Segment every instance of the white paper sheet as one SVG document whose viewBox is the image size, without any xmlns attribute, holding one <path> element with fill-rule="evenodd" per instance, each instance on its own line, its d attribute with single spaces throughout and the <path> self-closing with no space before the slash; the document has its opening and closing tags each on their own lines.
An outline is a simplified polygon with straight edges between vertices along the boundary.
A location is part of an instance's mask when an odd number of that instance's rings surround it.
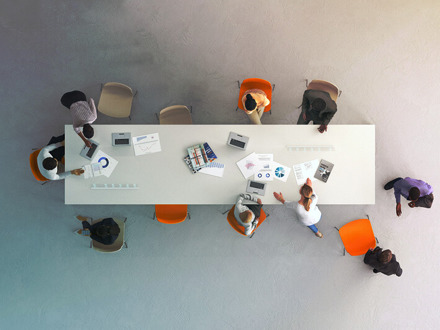
<svg viewBox="0 0 440 330">
<path fill-rule="evenodd" d="M 132 137 L 132 140 L 135 153 L 136 156 L 154 153 L 162 151 L 161 150 L 160 140 L 159 137 L 159 133 L 154 133 L 152 134 L 145 135 L 134 137 Z"/>
<path fill-rule="evenodd" d="M 256 154 L 258 161 L 258 168 L 256 172 L 254 174 L 254 180 L 259 181 L 273 181 L 274 176 L 273 165 L 272 167 L 273 159 L 273 154 Z"/>
<path fill-rule="evenodd" d="M 223 177 L 224 169 L 225 168 L 224 164 L 219 163 L 215 162 L 212 162 L 205 167 L 199 170 L 198 172 L 201 173 L 219 177 Z"/>
<path fill-rule="evenodd" d="M 298 186 L 299 185 L 303 185 L 306 181 L 308 177 L 309 178 L 313 181 L 315 181 L 314 175 L 319 164 L 319 159 L 315 159 L 315 160 L 310 161 L 295 165 L 294 164 L 293 168 Z"/>
<path fill-rule="evenodd" d="M 102 170 L 102 164 L 100 163 L 91 163 L 93 164 L 85 165 L 82 168 L 84 169 L 84 173 L 83 175 L 84 179 L 87 179 L 103 175 Z"/>
<path fill-rule="evenodd" d="M 274 172 L 274 178 L 280 180 L 284 182 L 287 182 L 287 180 L 291 171 L 291 168 L 289 167 L 276 162 L 272 162 L 272 164 Z"/>
<path fill-rule="evenodd" d="M 94 163 L 101 163 L 102 167 L 102 171 L 101 169 L 102 174 L 106 176 L 106 177 L 110 177 L 111 174 L 116 167 L 118 163 L 119 162 L 107 154 L 100 150 L 99 149 L 96 153 L 95 157 L 93 158 L 91 162 Z"/>
<path fill-rule="evenodd" d="M 256 153 L 254 152 L 247 156 L 236 163 L 239 169 L 243 175 L 246 179 L 253 175 L 256 171 L 258 169 L 259 163 Z"/>
</svg>

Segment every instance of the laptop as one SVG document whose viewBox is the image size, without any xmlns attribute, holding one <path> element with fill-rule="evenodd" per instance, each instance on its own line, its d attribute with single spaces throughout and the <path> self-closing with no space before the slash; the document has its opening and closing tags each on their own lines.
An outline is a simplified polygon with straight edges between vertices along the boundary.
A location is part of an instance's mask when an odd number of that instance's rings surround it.
<svg viewBox="0 0 440 330">
<path fill-rule="evenodd" d="M 228 145 L 242 150 L 246 150 L 247 145 L 249 141 L 249 137 L 243 136 L 233 132 L 230 132 L 227 143 Z"/>
<path fill-rule="evenodd" d="M 252 180 L 248 180 L 247 185 L 246 192 L 253 193 L 263 196 L 265 195 L 265 192 L 267 184 L 263 182 L 254 181 Z"/>
<path fill-rule="evenodd" d="M 127 133 L 112 133 L 112 146 L 131 146 L 131 133 L 125 132 Z"/>
<path fill-rule="evenodd" d="M 83 157 L 89 160 L 91 160 L 97 150 L 99 145 L 100 144 L 95 141 L 91 140 L 88 140 L 92 143 L 92 147 L 90 148 L 88 148 L 85 144 L 80 153 L 80 155 Z"/>
</svg>

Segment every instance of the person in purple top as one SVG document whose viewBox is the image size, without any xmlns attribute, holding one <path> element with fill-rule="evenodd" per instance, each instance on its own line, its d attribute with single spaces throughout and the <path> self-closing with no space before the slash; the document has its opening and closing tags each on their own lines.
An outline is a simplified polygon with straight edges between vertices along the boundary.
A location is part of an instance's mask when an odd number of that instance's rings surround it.
<svg viewBox="0 0 440 330">
<path fill-rule="evenodd" d="M 430 185 L 423 181 L 414 179 L 408 177 L 404 178 L 399 177 L 387 183 L 384 187 L 385 190 L 389 190 L 394 187 L 394 193 L 396 201 L 396 213 L 399 217 L 402 213 L 400 200 L 402 196 L 411 202 L 407 204 L 412 208 L 417 207 L 431 208 L 434 198 L 433 193 L 433 189 Z"/>
</svg>

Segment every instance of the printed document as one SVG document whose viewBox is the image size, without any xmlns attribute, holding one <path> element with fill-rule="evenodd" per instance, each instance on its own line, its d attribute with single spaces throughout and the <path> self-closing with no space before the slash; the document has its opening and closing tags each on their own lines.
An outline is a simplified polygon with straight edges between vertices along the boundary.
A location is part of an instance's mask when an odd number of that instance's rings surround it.
<svg viewBox="0 0 440 330">
<path fill-rule="evenodd" d="M 319 158 L 314 160 L 295 165 L 294 164 L 293 168 L 298 186 L 299 185 L 303 185 L 306 181 L 308 177 L 309 178 L 313 181 L 315 181 L 314 175 L 318 166 L 319 162 Z"/>
<path fill-rule="evenodd" d="M 135 153 L 136 156 L 154 153 L 162 151 L 161 150 L 160 140 L 159 137 L 159 133 L 154 133 L 152 134 L 145 135 L 134 137 L 132 137 L 132 140 Z"/>
</svg>

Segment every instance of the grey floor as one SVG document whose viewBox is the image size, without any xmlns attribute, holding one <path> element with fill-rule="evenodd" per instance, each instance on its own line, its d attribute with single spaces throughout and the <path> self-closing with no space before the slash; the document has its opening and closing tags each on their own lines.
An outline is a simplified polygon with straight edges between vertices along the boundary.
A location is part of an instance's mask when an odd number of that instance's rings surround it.
<svg viewBox="0 0 440 330">
<path fill-rule="evenodd" d="M 2 148 L 0 201 L 2 216 L 0 271 L 0 329 L 431 329 L 438 329 L 440 296 L 438 280 L 440 251 L 438 202 L 430 209 L 410 209 L 404 204 L 401 218 L 395 216 L 393 194 L 380 188 L 388 180 L 401 175 L 427 180 L 436 190 L 440 186 L 438 141 L 440 116 L 438 102 L 440 58 L 440 4 L 436 1 L 291 1 L 134 1 L 69 1 L 19 0 L 0 3 L 0 84 Z M 281 207 L 269 207 L 270 216 L 251 241 L 233 232 L 221 212 L 231 206 L 190 206 L 191 220 L 172 227 L 152 221 L 153 206 L 64 206 L 64 182 L 41 186 L 35 181 L 29 169 L 28 158 L 32 148 L 43 146 L 52 135 L 61 133 L 71 117 L 58 101 L 64 92 L 78 88 L 98 101 L 100 82 L 119 81 L 138 90 L 131 123 L 157 123 L 154 114 L 167 105 L 185 104 L 194 106 L 193 119 L 196 124 L 248 123 L 246 115 L 235 111 L 238 93 L 235 80 L 258 76 L 276 84 L 272 115 L 264 114 L 262 124 L 296 123 L 306 78 L 334 81 L 343 91 L 333 124 L 376 124 L 376 178 L 376 205 L 322 206 L 323 220 L 318 224 L 325 237 L 318 240 Z M 401 278 L 373 274 L 360 257 L 342 256 L 342 244 L 334 228 L 368 213 L 382 246 L 394 250 L 404 270 Z M 128 216 L 127 237 L 129 248 L 111 256 L 88 249 L 88 240 L 71 234 L 79 225 L 74 215 Z M 96 123 L 129 123 L 100 115 Z"/>
</svg>

